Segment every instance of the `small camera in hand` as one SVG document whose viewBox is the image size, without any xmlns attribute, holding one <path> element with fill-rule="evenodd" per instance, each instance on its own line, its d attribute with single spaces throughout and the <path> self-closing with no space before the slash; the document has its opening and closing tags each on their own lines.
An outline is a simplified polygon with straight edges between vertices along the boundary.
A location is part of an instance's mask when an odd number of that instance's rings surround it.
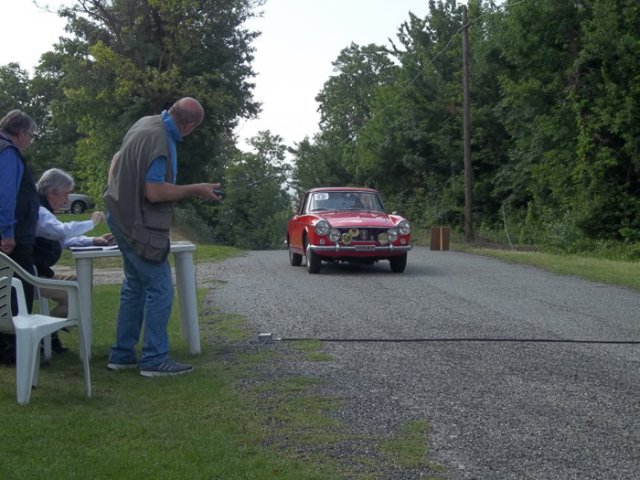
<svg viewBox="0 0 640 480">
<path fill-rule="evenodd" d="M 223 190 L 219 189 L 213 189 L 213 193 L 218 196 L 219 196 L 221 200 L 224 199 L 225 195 L 225 193 Z"/>
</svg>

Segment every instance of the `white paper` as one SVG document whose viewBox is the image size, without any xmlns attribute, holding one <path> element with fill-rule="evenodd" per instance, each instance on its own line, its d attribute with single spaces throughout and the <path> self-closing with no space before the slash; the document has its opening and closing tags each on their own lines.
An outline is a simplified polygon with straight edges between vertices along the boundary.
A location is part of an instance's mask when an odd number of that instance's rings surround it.
<svg viewBox="0 0 640 480">
<path fill-rule="evenodd" d="M 88 245 L 90 246 L 80 246 L 70 247 L 69 249 L 72 251 L 102 251 L 117 250 L 119 249 L 118 245 L 100 246 L 92 245 Z"/>
</svg>

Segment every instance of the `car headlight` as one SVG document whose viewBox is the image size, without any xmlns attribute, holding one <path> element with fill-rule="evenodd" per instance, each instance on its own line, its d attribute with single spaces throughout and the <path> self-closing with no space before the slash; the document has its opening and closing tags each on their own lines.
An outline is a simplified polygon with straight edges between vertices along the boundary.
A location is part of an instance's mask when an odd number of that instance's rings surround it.
<svg viewBox="0 0 640 480">
<path fill-rule="evenodd" d="M 387 233 L 389 241 L 392 242 L 396 241 L 398 237 L 398 231 L 394 228 L 387 230 Z"/>
<path fill-rule="evenodd" d="M 341 237 L 340 231 L 337 229 L 331 229 L 330 234 L 329 232 L 329 237 L 332 242 L 337 243 L 340 239 L 340 235 Z"/>
<path fill-rule="evenodd" d="M 317 235 L 321 236 L 325 236 L 329 233 L 331 228 L 330 227 L 329 223 L 325 220 L 321 220 L 316 223 L 316 224 L 314 228 Z"/>
<path fill-rule="evenodd" d="M 411 231 L 411 227 L 409 222 L 405 219 L 402 219 L 397 225 L 397 230 L 400 235 L 408 235 Z"/>
</svg>

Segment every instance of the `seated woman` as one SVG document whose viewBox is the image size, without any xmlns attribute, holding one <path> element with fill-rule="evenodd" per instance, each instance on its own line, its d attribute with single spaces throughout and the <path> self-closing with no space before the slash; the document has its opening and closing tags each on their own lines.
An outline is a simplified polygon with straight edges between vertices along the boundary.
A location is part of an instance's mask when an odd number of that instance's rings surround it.
<svg viewBox="0 0 640 480">
<path fill-rule="evenodd" d="M 105 218 L 103 212 L 99 211 L 93 212 L 90 220 L 83 221 L 61 222 L 55 217 L 54 212 L 58 210 L 67 202 L 69 193 L 73 190 L 74 186 L 73 178 L 62 170 L 53 168 L 44 172 L 36 185 L 40 198 L 38 221 L 36 228 L 36 238 L 34 254 L 34 263 L 37 269 L 38 276 L 62 280 L 76 280 L 75 274 L 60 275 L 51 268 L 58 262 L 64 247 L 95 245 L 103 246 L 108 245 L 112 238 L 112 234 L 108 233 L 97 237 L 88 237 L 81 235 L 91 230 Z M 48 289 L 41 289 L 40 294 L 56 303 L 50 314 L 59 317 L 66 317 L 68 310 L 68 300 L 65 292 Z M 52 350 L 58 354 L 66 351 L 57 335 L 52 335 Z"/>
</svg>

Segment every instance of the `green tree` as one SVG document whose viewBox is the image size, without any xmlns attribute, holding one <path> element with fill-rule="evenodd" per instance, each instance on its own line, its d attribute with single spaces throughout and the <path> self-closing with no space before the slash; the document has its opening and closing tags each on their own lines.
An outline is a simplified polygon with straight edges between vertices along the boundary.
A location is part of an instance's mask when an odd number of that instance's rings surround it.
<svg viewBox="0 0 640 480">
<path fill-rule="evenodd" d="M 252 139 L 253 153 L 236 151 L 233 130 L 238 119 L 256 116 L 259 108 L 252 98 L 252 42 L 257 33 L 246 30 L 242 24 L 264 0 L 80 0 L 63 11 L 73 38 L 65 38 L 43 56 L 32 81 L 15 63 L 0 68 L 0 107 L 24 109 L 39 122 L 41 138 L 28 153 L 36 172 L 57 165 L 71 171 L 83 188 L 98 196 L 104 185 L 107 166 L 126 129 L 142 115 L 157 113 L 180 96 L 191 95 L 202 101 L 207 115 L 204 123 L 180 149 L 179 182 L 223 178 L 228 197 L 220 206 L 191 201 L 187 217 L 205 218 L 213 238 L 251 248 L 279 247 L 289 213 L 288 175 L 292 173 L 291 188 L 298 192 L 314 186 L 355 184 L 380 189 L 389 208 L 401 210 L 417 225 L 462 224 L 464 201 L 462 118 L 461 8 L 457 0 L 429 0 L 429 14 L 423 19 L 410 14 L 388 47 L 348 45 L 334 61 L 334 71 L 317 96 L 321 116 L 318 135 L 304 139 L 289 151 L 295 161 L 292 171 L 284 160 L 285 148 L 278 136 L 265 132 Z M 640 5 L 634 0 L 468 1 L 471 63 L 471 134 L 474 183 L 474 217 L 481 227 L 496 232 L 506 217 L 516 240 L 576 249 L 603 241 L 640 242 L 640 59 Z"/>
<path fill-rule="evenodd" d="M 574 169 L 573 181 L 581 187 L 577 199 L 581 205 L 576 223 L 591 238 L 609 238 L 631 242 L 640 242 L 640 125 L 638 113 L 640 109 L 640 60 L 637 53 L 640 47 L 640 5 L 632 0 L 614 2 L 597 0 L 592 3 L 592 12 L 581 25 L 582 46 L 574 71 L 572 87 L 575 114 L 579 131 L 577 146 L 578 160 Z"/>
<path fill-rule="evenodd" d="M 462 211 L 463 201 L 462 179 L 463 167 L 461 134 L 462 130 L 461 49 L 460 37 L 461 15 L 455 0 L 443 2 L 430 1 L 428 18 L 422 19 L 412 14 L 400 27 L 397 40 L 393 45 L 393 53 L 402 68 L 391 83 L 380 89 L 375 104 L 372 121 L 363 129 L 359 143 L 360 175 L 385 194 L 386 201 L 396 207 L 404 206 L 409 208 L 407 215 L 415 222 L 422 224 L 440 222 L 455 224 Z"/>
<path fill-rule="evenodd" d="M 16 63 L 12 63 L 0 67 L 0 115 L 2 116 L 10 110 L 18 108 L 26 112 L 35 120 L 38 126 L 38 141 L 33 143 L 26 153 L 32 171 L 36 179 L 44 170 L 54 166 L 67 169 L 69 165 L 63 163 L 51 162 L 51 145 L 49 141 L 51 137 L 50 132 L 51 117 L 48 106 L 48 101 L 52 92 L 35 83 L 30 79 L 27 71 L 23 69 Z"/>
<path fill-rule="evenodd" d="M 253 148 L 253 152 L 237 152 L 234 158 L 225 166 L 224 187 L 227 194 L 220 208 L 219 222 L 216 226 L 215 235 L 219 242 L 249 249 L 281 248 L 286 235 L 286 223 L 292 212 L 287 180 L 290 172 L 290 166 L 285 160 L 287 150 L 281 137 L 265 131 L 250 139 L 249 143 Z"/>
<path fill-rule="evenodd" d="M 580 46 L 580 23 L 584 10 L 578 2 L 544 0 L 513 5 L 503 19 L 494 39 L 500 44 L 500 56 L 506 67 L 499 78 L 503 93 L 499 106 L 504 125 L 511 138 L 509 149 L 510 162 L 499 173 L 504 184 L 502 190 L 514 207 L 529 210 L 525 228 L 525 240 L 540 241 L 557 228 L 557 223 L 573 216 L 571 198 L 576 196 L 576 185 L 569 181 L 575 164 L 577 128 L 568 92 L 572 64 L 576 60 Z"/>
<path fill-rule="evenodd" d="M 391 79 L 395 69 L 387 49 L 373 44 L 361 47 L 353 43 L 348 47 L 342 50 L 336 60 L 332 62 L 334 73 L 325 83 L 322 90 L 315 98 L 319 102 L 320 122 L 320 129 L 325 133 L 334 133 L 339 141 L 355 141 L 359 131 L 371 117 L 371 102 L 377 87 L 385 84 Z"/>
<path fill-rule="evenodd" d="M 333 65 L 335 74 L 328 79 L 315 99 L 319 102 L 320 120 L 320 133 L 315 136 L 313 145 L 306 139 L 293 150 L 296 156 L 295 183 L 298 192 L 321 185 L 342 185 L 362 182 L 358 175 L 358 159 L 355 152 L 359 133 L 370 119 L 372 103 L 378 88 L 386 83 L 392 78 L 395 67 L 390 59 L 387 49 L 374 45 L 360 46 L 353 44 L 342 50 Z"/>
<path fill-rule="evenodd" d="M 29 83 L 29 79 L 28 72 L 20 68 L 19 64 L 15 63 L 10 63 L 0 67 L 0 116 L 4 116 L 9 111 L 17 108 L 26 110 L 30 106 Z"/>
<path fill-rule="evenodd" d="M 60 13 L 68 19 L 68 30 L 75 38 L 62 40 L 45 59 L 38 71 L 38 76 L 55 84 L 64 95 L 51 103 L 51 112 L 58 128 L 71 124 L 76 131 L 67 131 L 65 136 L 74 146 L 74 174 L 97 196 L 104 187 L 109 162 L 127 128 L 141 116 L 158 113 L 181 96 L 194 96 L 204 105 L 206 118 L 203 124 L 180 149 L 180 158 L 189 160 L 189 168 L 181 170 L 180 181 L 187 182 L 210 177 L 221 170 L 223 163 L 222 155 L 233 142 L 232 131 L 239 117 L 249 117 L 257 114 L 258 106 L 251 98 L 252 52 L 251 42 L 257 34 L 241 27 L 262 0 L 81 0 Z"/>
</svg>

